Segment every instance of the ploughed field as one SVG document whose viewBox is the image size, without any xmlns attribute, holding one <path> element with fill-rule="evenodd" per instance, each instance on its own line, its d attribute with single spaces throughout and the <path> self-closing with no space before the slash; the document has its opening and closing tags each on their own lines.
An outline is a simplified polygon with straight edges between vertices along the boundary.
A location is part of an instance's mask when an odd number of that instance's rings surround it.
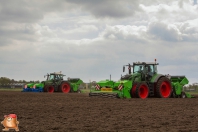
<svg viewBox="0 0 198 132">
<path fill-rule="evenodd" d="M 198 98 L 185 99 L 177 98 L 170 98 L 166 99 L 156 98 L 139 99 L 135 98 L 131 99 L 117 99 L 107 98 L 89 97 L 88 94 L 68 93 L 70 94 L 56 93 L 35 93 L 13 92 L 6 92 L 0 91 L 0 121 L 3 121 L 5 115 L 13 113 L 17 114 L 19 123 L 19 130 L 22 132 L 49 132 L 53 131 L 62 132 L 80 131 L 78 132 L 101 131 L 118 132 L 122 131 L 125 132 L 146 131 L 157 132 L 161 131 L 178 132 L 198 131 Z M 1 123 L 0 129 L 4 128 Z"/>
</svg>

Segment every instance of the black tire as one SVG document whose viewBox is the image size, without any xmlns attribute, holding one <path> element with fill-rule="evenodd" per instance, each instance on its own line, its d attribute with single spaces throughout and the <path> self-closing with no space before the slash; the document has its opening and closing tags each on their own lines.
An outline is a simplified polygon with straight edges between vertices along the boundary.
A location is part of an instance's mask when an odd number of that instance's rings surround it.
<svg viewBox="0 0 198 132">
<path fill-rule="evenodd" d="M 186 93 L 184 92 L 182 92 L 180 97 L 183 98 L 187 98 Z"/>
<path fill-rule="evenodd" d="M 156 91 L 157 97 L 162 98 L 170 98 L 172 94 L 172 90 L 171 83 L 169 79 L 165 77 L 163 77 L 159 79 L 156 86 Z"/>
<path fill-rule="evenodd" d="M 132 98 L 136 98 L 136 92 L 137 84 L 139 83 L 136 82 L 132 84 L 134 85 L 132 86 L 130 94 Z"/>
<path fill-rule="evenodd" d="M 43 88 L 43 91 L 46 92 L 47 92 L 47 86 L 46 84 Z"/>
<path fill-rule="evenodd" d="M 59 90 L 58 91 L 63 93 L 67 93 L 71 92 L 72 87 L 71 86 L 69 82 L 62 82 L 60 86 L 59 85 Z"/>
<path fill-rule="evenodd" d="M 142 82 L 138 84 L 137 83 L 136 92 L 135 90 L 136 96 L 137 98 L 141 98 L 144 99 L 148 97 L 149 95 L 149 88 L 147 84 L 148 83 Z"/>
<path fill-rule="evenodd" d="M 83 92 L 79 89 L 78 88 L 77 93 L 81 93 Z"/>
<path fill-rule="evenodd" d="M 53 93 L 55 89 L 53 85 L 50 85 L 46 86 L 45 90 L 46 88 L 46 92 L 51 93 Z"/>
<path fill-rule="evenodd" d="M 173 92 L 172 93 L 171 97 L 173 98 L 177 98 L 176 94 Z"/>
</svg>

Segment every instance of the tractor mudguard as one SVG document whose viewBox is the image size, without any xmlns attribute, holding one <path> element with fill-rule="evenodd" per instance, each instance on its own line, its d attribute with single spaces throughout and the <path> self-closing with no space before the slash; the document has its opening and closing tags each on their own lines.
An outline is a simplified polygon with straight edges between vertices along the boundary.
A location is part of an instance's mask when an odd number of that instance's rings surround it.
<svg viewBox="0 0 198 132">
<path fill-rule="evenodd" d="M 151 83 L 156 83 L 161 77 L 165 77 L 165 75 L 161 74 L 157 74 L 153 76 L 151 80 Z"/>
</svg>

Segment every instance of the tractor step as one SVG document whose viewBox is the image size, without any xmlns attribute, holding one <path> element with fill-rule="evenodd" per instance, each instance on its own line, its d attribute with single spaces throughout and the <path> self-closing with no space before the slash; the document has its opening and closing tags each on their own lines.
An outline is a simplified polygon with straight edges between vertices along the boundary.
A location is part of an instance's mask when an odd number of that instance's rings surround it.
<svg viewBox="0 0 198 132">
<path fill-rule="evenodd" d="M 149 95 L 150 97 L 154 96 L 154 83 L 149 83 L 149 92 L 150 90 Z"/>
</svg>

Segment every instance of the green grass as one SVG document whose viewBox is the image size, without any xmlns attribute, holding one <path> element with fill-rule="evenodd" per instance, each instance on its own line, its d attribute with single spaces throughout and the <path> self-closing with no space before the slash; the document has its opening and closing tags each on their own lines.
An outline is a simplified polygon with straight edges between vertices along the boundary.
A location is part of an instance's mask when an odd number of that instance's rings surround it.
<svg viewBox="0 0 198 132">
<path fill-rule="evenodd" d="M 193 95 L 198 95 L 198 92 L 185 92 L 190 94 Z"/>
<path fill-rule="evenodd" d="M 88 89 L 81 89 L 82 93 L 89 93 L 91 91 Z"/>
<path fill-rule="evenodd" d="M 18 91 L 22 91 L 22 88 L 0 88 L 0 91 L 16 91 L 14 92 Z"/>
<path fill-rule="evenodd" d="M 0 91 L 8 91 L 12 92 L 13 90 L 13 92 L 22 91 L 24 89 L 20 88 L 13 88 L 15 89 L 11 88 L 0 88 Z M 82 93 L 89 93 L 91 91 L 88 89 L 82 89 L 82 91 L 81 89 Z"/>
</svg>

